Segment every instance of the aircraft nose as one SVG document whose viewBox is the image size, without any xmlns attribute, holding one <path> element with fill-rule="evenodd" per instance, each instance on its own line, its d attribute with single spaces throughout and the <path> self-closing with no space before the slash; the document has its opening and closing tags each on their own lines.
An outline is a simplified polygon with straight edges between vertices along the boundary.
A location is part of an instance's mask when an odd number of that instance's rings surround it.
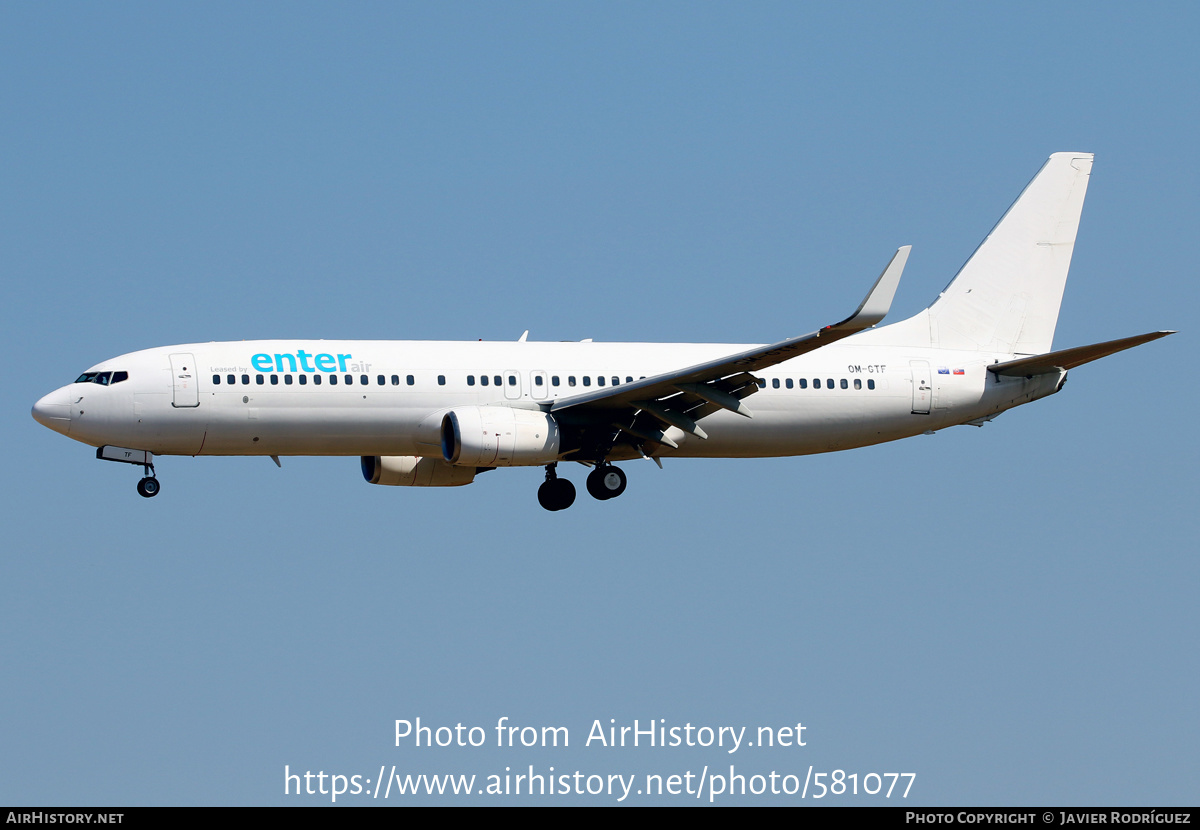
<svg viewBox="0 0 1200 830">
<path fill-rule="evenodd" d="M 35 403 L 32 409 L 32 417 L 42 425 L 59 433 L 68 434 L 70 426 L 70 399 L 68 389 L 63 387 L 43 397 Z"/>
</svg>

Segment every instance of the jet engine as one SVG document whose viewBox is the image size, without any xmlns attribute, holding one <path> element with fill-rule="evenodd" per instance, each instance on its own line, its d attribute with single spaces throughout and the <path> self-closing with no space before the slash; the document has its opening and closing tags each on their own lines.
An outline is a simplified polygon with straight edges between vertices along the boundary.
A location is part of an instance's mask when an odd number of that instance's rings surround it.
<svg viewBox="0 0 1200 830">
<path fill-rule="evenodd" d="M 558 460 L 561 432 L 556 420 L 545 412 L 497 406 L 451 408 L 442 418 L 441 433 L 443 457 L 448 464 L 471 467 L 534 466 L 552 463 Z"/>
<path fill-rule="evenodd" d="M 452 466 L 436 458 L 425 458 L 413 456 L 361 456 L 361 467 L 364 479 L 372 484 L 399 486 L 459 486 L 471 483 L 478 471 L 473 467 Z"/>
</svg>

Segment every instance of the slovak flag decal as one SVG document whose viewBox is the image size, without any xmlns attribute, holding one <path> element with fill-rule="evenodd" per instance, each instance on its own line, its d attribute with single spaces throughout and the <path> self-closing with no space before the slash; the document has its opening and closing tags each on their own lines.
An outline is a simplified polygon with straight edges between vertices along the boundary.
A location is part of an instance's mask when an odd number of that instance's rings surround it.
<svg viewBox="0 0 1200 830">
<path fill-rule="evenodd" d="M 955 368 L 953 372 L 954 375 L 965 375 L 965 373 L 964 369 L 959 368 Z"/>
</svg>

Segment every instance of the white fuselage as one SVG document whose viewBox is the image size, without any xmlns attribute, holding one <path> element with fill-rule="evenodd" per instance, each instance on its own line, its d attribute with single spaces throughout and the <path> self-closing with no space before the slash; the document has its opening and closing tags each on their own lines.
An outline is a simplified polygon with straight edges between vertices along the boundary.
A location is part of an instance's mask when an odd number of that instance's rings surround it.
<svg viewBox="0 0 1200 830">
<path fill-rule="evenodd" d="M 108 385 L 86 382 L 70 384 L 43 398 L 34 409 L 42 422 L 82 443 L 147 449 L 157 455 L 357 455 L 442 457 L 438 434 L 442 413 L 453 407 L 495 405 L 539 410 L 553 401 L 652 376 L 749 348 L 743 345 L 567 342 L 303 341 L 299 340 L 192 344 L 157 348 L 124 355 L 93 366 L 88 373 L 125 372 L 128 378 Z M 977 420 L 1057 391 L 1063 377 L 1000 378 L 986 371 L 986 365 L 1012 356 L 877 344 L 879 328 L 756 373 L 762 388 L 746 400 L 753 418 L 721 410 L 702 420 L 707 441 L 672 428 L 678 448 L 660 447 L 653 455 L 689 457 L 755 457 L 801 455 L 865 446 Z"/>
</svg>

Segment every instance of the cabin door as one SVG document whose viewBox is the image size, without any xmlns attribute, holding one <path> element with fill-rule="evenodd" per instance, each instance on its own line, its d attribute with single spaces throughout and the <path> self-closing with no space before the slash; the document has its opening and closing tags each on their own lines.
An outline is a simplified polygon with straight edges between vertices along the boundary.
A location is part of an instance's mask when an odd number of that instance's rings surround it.
<svg viewBox="0 0 1200 830">
<path fill-rule="evenodd" d="M 930 366 L 927 361 L 910 361 L 912 385 L 912 414 L 929 414 L 933 390 Z"/>
<path fill-rule="evenodd" d="M 180 353 L 170 355 L 173 392 L 173 406 L 180 408 L 190 408 L 199 406 L 198 387 L 198 374 L 193 355 Z"/>
</svg>

